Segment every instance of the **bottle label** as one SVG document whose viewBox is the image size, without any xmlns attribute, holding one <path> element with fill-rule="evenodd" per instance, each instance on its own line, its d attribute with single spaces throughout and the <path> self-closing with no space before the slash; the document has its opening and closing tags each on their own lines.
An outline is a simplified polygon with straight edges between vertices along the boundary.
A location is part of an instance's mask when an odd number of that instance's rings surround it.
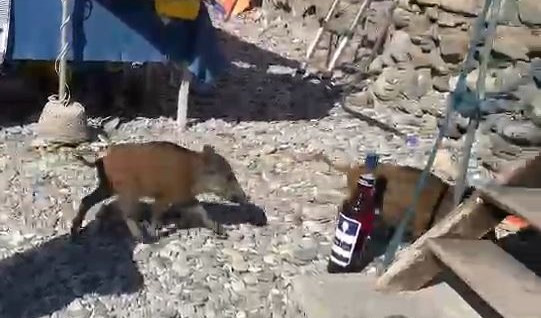
<svg viewBox="0 0 541 318">
<path fill-rule="evenodd" d="M 375 180 L 372 176 L 364 175 L 360 177 L 359 178 L 357 181 L 358 185 L 371 188 L 372 187 L 374 186 Z"/>
<path fill-rule="evenodd" d="M 353 254 L 361 228 L 361 223 L 354 219 L 346 217 L 344 214 L 340 213 L 335 232 L 335 235 L 331 252 L 330 260 L 336 264 L 343 267 L 348 266 L 351 262 Z"/>
</svg>

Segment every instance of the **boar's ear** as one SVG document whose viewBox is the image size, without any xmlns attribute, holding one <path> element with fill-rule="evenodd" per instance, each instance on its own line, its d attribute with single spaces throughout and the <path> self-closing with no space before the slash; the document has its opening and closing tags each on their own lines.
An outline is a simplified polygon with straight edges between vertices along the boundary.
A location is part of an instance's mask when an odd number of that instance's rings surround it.
<svg viewBox="0 0 541 318">
<path fill-rule="evenodd" d="M 204 160 L 208 162 L 209 161 L 212 159 L 215 152 L 213 147 L 207 144 L 203 146 L 203 156 Z"/>
<path fill-rule="evenodd" d="M 206 154 L 213 154 L 215 153 L 214 149 L 211 145 L 205 144 L 203 147 L 203 152 Z"/>
</svg>

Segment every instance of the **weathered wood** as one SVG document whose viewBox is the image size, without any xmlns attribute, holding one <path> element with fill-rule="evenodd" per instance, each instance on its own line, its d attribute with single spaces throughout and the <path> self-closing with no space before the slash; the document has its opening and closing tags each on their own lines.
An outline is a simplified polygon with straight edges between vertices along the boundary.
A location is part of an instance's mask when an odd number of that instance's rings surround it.
<svg viewBox="0 0 541 318">
<path fill-rule="evenodd" d="M 372 1 L 373 0 L 364 0 L 357 13 L 350 25 L 347 31 L 349 31 L 342 38 L 337 48 L 334 53 L 334 54 L 327 67 L 327 71 L 331 72 L 334 68 L 338 59 L 342 53 L 342 52 L 352 37 L 352 34 L 360 20 L 364 16 L 368 9 Z"/>
<path fill-rule="evenodd" d="M 361 69 L 360 75 L 366 76 L 364 73 L 368 71 L 370 65 L 378 54 L 385 41 L 385 40 L 390 32 L 389 32 L 393 25 L 392 23 L 393 19 L 392 17 L 397 6 L 397 2 L 395 0 L 389 8 L 387 14 L 387 18 L 383 27 L 379 33 L 373 47 L 371 52 L 367 60 L 363 62 Z"/>
<path fill-rule="evenodd" d="M 238 2 L 238 0 L 234 0 L 234 1 L 229 12 L 227 14 L 224 19 L 224 22 L 228 22 L 229 21 Z"/>
<path fill-rule="evenodd" d="M 340 0 L 333 0 L 333 2 L 323 21 L 322 20 L 322 25 L 318 30 L 314 39 L 309 46 L 305 57 L 306 63 L 310 59 L 324 31 L 324 27 L 326 23 L 330 20 Z"/>
<path fill-rule="evenodd" d="M 182 72 L 182 76 L 181 83 L 178 94 L 177 111 L 177 123 L 180 131 L 184 131 L 186 129 L 187 121 L 188 105 L 188 101 L 190 82 L 192 78 L 191 72 L 183 65 Z"/>
<path fill-rule="evenodd" d="M 426 243 L 427 239 L 453 236 L 467 239 L 480 238 L 489 230 L 499 223 L 500 219 L 490 212 L 490 208 L 479 197 L 480 193 L 476 192 L 472 197 L 458 207 L 434 226 L 410 246 L 397 255 L 397 259 L 377 281 L 377 288 L 383 290 L 412 290 L 419 289 L 437 275 L 441 269 L 429 252 Z M 514 186 L 539 186 L 541 182 L 541 153 L 499 178 L 499 183 Z"/>
<path fill-rule="evenodd" d="M 504 187 L 502 186 L 487 186 L 479 189 L 483 198 L 492 204 L 501 209 L 512 214 L 515 214 L 524 218 L 533 226 L 540 230 L 541 230 L 541 188 Z"/>
<path fill-rule="evenodd" d="M 443 237 L 459 237 L 469 239 L 479 239 L 502 220 L 491 213 L 489 206 L 483 204 L 476 192 L 472 197 L 457 207 L 410 246 L 398 254 L 396 259 L 382 276 L 377 280 L 376 288 L 380 290 L 396 291 L 411 290 L 415 290 L 424 286 L 440 272 L 441 268 L 429 251 L 427 244 L 428 239 Z"/>
<path fill-rule="evenodd" d="M 435 239 L 430 239 L 428 243 L 429 248 L 441 261 L 455 273 L 474 291 L 490 305 L 493 309 L 506 318 L 528 318 L 541 317 L 541 308 L 539 304 L 541 297 L 541 278 L 536 275 L 502 249 L 488 240 Z"/>
<path fill-rule="evenodd" d="M 509 168 L 511 169 L 506 169 L 502 172 L 498 178 L 498 183 L 508 185 L 506 186 L 531 187 L 541 187 L 541 152 L 534 157 L 528 159 L 524 161 L 519 161 L 515 164 L 512 164 Z"/>
</svg>

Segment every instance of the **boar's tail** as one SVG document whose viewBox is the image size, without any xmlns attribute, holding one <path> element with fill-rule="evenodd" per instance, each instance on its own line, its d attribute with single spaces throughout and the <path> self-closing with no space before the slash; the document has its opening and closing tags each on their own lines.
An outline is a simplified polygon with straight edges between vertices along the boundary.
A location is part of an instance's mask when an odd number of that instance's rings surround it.
<svg viewBox="0 0 541 318">
<path fill-rule="evenodd" d="M 314 153 L 301 155 L 287 154 L 291 157 L 298 162 L 306 161 L 311 160 L 322 161 L 328 165 L 330 169 L 331 168 L 343 173 L 348 173 L 352 167 L 348 164 L 339 164 L 334 162 L 329 158 L 321 151 L 321 152 Z"/>
<path fill-rule="evenodd" d="M 73 154 L 75 158 L 82 162 L 85 165 L 89 167 L 94 167 L 96 166 L 96 162 L 93 162 L 89 161 L 82 156 L 78 154 Z"/>
<path fill-rule="evenodd" d="M 329 158 L 321 152 L 320 152 L 313 155 L 313 159 L 325 162 L 329 167 L 333 168 L 338 171 L 344 173 L 348 173 L 351 168 L 352 167 L 348 164 L 339 164 L 334 162 Z"/>
</svg>

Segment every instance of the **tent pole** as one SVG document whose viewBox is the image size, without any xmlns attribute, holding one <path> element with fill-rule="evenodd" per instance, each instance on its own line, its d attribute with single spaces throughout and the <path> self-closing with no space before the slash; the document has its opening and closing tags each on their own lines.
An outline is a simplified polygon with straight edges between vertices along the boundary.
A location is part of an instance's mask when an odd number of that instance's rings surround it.
<svg viewBox="0 0 541 318">
<path fill-rule="evenodd" d="M 185 64 L 183 62 L 181 69 L 181 82 L 180 87 L 178 92 L 177 109 L 177 123 L 180 131 L 185 131 L 187 123 L 188 103 L 188 98 L 189 92 L 190 82 L 192 78 L 192 74 Z"/>
<path fill-rule="evenodd" d="M 61 42 L 60 56 L 59 71 L 59 76 L 58 99 L 62 102 L 64 102 L 66 97 L 66 85 L 67 51 L 68 42 L 67 35 L 67 23 L 69 22 L 68 5 L 68 0 L 61 0 L 62 6 L 61 34 L 60 42 Z"/>
</svg>

